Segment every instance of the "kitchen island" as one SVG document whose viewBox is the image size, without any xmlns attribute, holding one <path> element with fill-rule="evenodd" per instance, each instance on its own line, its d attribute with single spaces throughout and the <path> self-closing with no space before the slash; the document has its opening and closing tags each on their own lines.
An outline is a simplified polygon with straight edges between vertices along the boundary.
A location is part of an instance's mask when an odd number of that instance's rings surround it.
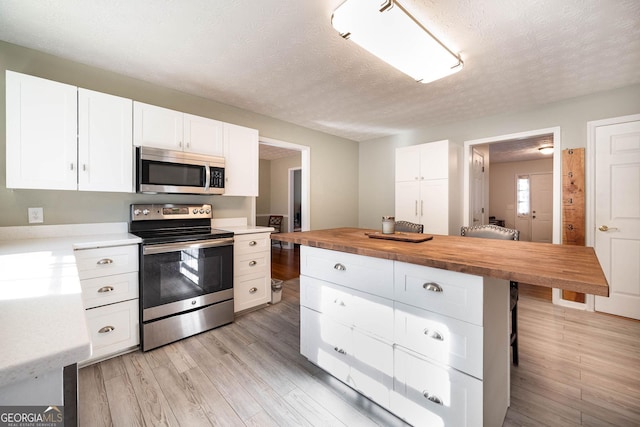
<svg viewBox="0 0 640 427">
<path fill-rule="evenodd" d="M 274 235 L 272 239 L 301 244 L 300 309 L 300 351 L 307 359 L 398 416 L 414 425 L 437 426 L 490 426 L 502 424 L 509 402 L 509 308 L 509 280 L 607 296 L 608 285 L 592 248 L 435 235 L 432 239 L 417 243 L 374 239 L 365 234 L 376 231 L 353 228 L 336 229 Z"/>
</svg>

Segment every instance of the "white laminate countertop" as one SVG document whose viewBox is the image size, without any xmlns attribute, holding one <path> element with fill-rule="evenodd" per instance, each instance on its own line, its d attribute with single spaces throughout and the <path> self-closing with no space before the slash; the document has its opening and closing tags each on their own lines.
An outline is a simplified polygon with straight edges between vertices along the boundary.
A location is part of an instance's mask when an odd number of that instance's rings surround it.
<svg viewBox="0 0 640 427">
<path fill-rule="evenodd" d="M 223 226 L 221 227 L 216 227 L 217 229 L 221 229 L 226 231 L 230 231 L 237 235 L 242 234 L 264 233 L 269 232 L 274 232 L 274 227 L 256 226 Z"/>
<path fill-rule="evenodd" d="M 97 224 L 95 228 L 85 225 L 79 227 L 61 226 L 21 227 L 0 227 L 0 326 L 0 340 L 2 347 L 0 354 L 0 387 L 43 374 L 86 359 L 91 355 L 91 347 L 76 264 L 74 250 L 140 243 L 140 238 L 126 233 L 126 224 L 113 227 Z M 86 232 L 90 234 L 70 235 L 74 233 Z"/>
<path fill-rule="evenodd" d="M 236 234 L 243 234 L 262 233 L 275 231 L 274 227 L 262 226 L 248 225 L 247 218 L 217 218 L 212 220 L 212 227 L 218 229 L 233 232 Z"/>
</svg>

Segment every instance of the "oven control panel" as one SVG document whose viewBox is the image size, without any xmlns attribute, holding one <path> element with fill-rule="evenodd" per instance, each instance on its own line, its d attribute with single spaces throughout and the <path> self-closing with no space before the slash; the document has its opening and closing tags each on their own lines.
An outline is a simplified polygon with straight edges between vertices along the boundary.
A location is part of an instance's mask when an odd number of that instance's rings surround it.
<svg viewBox="0 0 640 427">
<path fill-rule="evenodd" d="M 197 205 L 185 204 L 133 204 L 131 207 L 131 221 L 152 220 L 183 219 L 208 219 L 212 218 L 212 205 L 208 204 Z"/>
</svg>

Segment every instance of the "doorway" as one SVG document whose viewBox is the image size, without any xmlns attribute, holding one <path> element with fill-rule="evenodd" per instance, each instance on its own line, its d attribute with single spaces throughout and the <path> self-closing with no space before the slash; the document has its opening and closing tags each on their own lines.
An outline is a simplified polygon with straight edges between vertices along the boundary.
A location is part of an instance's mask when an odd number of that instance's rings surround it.
<svg viewBox="0 0 640 427">
<path fill-rule="evenodd" d="M 552 230 L 551 243 L 561 243 L 561 163 L 560 158 L 561 154 L 560 127 L 555 127 L 467 141 L 464 142 L 463 180 L 463 225 L 467 226 L 474 223 L 478 211 L 477 200 L 485 200 L 485 206 L 489 206 L 489 194 L 491 190 L 487 174 L 481 179 L 477 178 L 474 164 L 479 152 L 484 153 L 483 168 L 485 172 L 490 172 L 492 161 L 508 162 L 509 156 L 513 157 L 519 152 L 523 153 L 531 151 L 538 152 L 538 146 L 553 144 L 552 165 L 552 173 L 551 224 Z M 515 203 L 504 202 L 504 218 L 496 218 L 500 220 L 505 220 L 505 226 L 515 229 L 516 213 Z M 497 144 L 503 145 L 500 151 L 501 160 L 494 154 L 493 159 L 486 148 Z M 475 182 L 482 182 L 484 195 L 478 194 Z M 515 193 L 515 187 L 508 197 Z M 533 143 L 527 141 L 538 141 Z M 515 186 L 515 179 L 512 184 Z"/>
<path fill-rule="evenodd" d="M 299 196 L 298 221 L 300 231 L 306 231 L 310 230 L 310 222 L 311 218 L 310 207 L 310 147 L 264 137 L 260 137 L 260 144 L 261 160 L 267 160 L 294 155 L 299 155 L 300 159 L 299 166 L 293 168 L 299 170 L 299 184 L 297 189 Z M 286 226 L 281 230 L 284 232 L 293 231 L 292 226 L 295 222 L 296 217 L 291 208 L 291 195 L 292 191 L 289 184 L 290 180 L 290 171 L 287 167 L 287 175 L 284 179 L 284 186 L 286 193 L 283 200 L 285 204 L 277 207 L 278 212 L 272 211 L 271 206 L 267 203 L 267 212 L 259 212 L 255 216 L 274 214 L 283 214 L 286 218 Z M 269 188 L 267 192 L 271 192 Z"/>
</svg>

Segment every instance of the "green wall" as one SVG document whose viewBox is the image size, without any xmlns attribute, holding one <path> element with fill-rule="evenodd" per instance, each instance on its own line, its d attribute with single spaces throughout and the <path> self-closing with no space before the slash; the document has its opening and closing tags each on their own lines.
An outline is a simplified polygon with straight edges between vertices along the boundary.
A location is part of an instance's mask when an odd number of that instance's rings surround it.
<svg viewBox="0 0 640 427">
<path fill-rule="evenodd" d="M 393 215 L 395 195 L 395 148 L 447 139 L 462 146 L 467 141 L 559 126 L 561 130 L 561 149 L 585 147 L 587 139 L 587 122 L 597 120 L 640 113 L 640 84 L 550 104 L 535 109 L 446 124 L 427 128 L 423 128 L 390 137 L 381 138 L 360 143 L 359 162 L 359 227 L 379 228 L 382 215 Z M 462 194 L 456 196 L 461 200 Z"/>
<path fill-rule="evenodd" d="M 0 94 L 2 100 L 0 110 L 0 226 L 27 225 L 27 207 L 44 207 L 45 224 L 125 222 L 129 219 L 129 204 L 134 203 L 213 203 L 216 218 L 248 217 L 252 214 L 253 198 L 216 196 L 148 195 L 117 193 L 6 189 L 6 175 L 5 70 L 11 70 L 164 107 L 257 129 L 260 136 L 311 147 L 311 228 L 316 229 L 340 226 L 356 226 L 358 221 L 358 144 L 354 142 L 210 100 L 180 92 L 104 70 L 91 67 L 0 41 Z M 341 167 L 336 167 L 336 158 L 341 159 Z"/>
</svg>

